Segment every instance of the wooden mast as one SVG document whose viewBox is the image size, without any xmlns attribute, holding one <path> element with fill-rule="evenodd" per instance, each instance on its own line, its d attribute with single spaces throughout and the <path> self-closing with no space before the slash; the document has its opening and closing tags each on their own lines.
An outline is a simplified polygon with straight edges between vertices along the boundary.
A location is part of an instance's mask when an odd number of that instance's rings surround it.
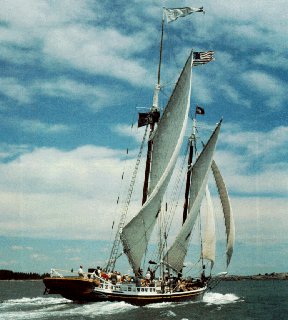
<svg viewBox="0 0 288 320">
<path fill-rule="evenodd" d="M 161 30 L 160 49 L 159 60 L 158 69 L 157 84 L 154 91 L 153 102 L 153 104 L 150 111 L 150 130 L 146 160 L 145 175 L 143 188 L 142 205 L 146 202 L 148 195 L 149 177 L 150 175 L 151 163 L 153 144 L 153 140 L 151 140 L 151 137 L 155 127 L 155 122 L 156 122 L 153 116 L 154 111 L 155 112 L 159 113 L 158 98 L 160 88 L 161 74 L 162 53 L 163 49 L 163 45 L 164 23 L 164 12 L 162 18 Z"/>
<path fill-rule="evenodd" d="M 192 167 L 193 156 L 196 140 L 195 142 L 196 136 L 196 112 L 193 121 L 192 133 L 189 139 L 189 147 L 188 164 L 188 168 L 186 178 L 185 197 L 183 211 L 183 218 L 182 223 L 183 225 L 186 220 L 188 212 L 189 198 L 190 187 L 191 183 Z"/>
</svg>

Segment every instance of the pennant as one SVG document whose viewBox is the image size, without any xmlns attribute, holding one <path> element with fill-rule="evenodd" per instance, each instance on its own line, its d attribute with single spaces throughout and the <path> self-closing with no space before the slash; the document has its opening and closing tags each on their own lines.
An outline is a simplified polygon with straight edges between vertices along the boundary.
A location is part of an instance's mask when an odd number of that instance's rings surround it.
<svg viewBox="0 0 288 320">
<path fill-rule="evenodd" d="M 215 60 L 214 57 L 214 51 L 208 51 L 206 52 L 193 52 L 193 66 L 195 66 L 208 63 L 209 62 Z"/>
<path fill-rule="evenodd" d="M 154 123 L 159 122 L 160 116 L 160 112 L 156 110 L 151 112 L 145 113 L 139 113 L 138 116 L 138 128 L 150 124 Z"/>
<path fill-rule="evenodd" d="M 184 17 L 191 14 L 195 12 L 201 12 L 205 13 L 203 9 L 203 7 L 199 8 L 186 7 L 180 8 L 165 8 L 164 6 L 164 11 L 166 15 L 167 21 L 168 23 L 174 21 L 180 17 Z"/>
<path fill-rule="evenodd" d="M 205 114 L 205 112 L 204 108 L 200 107 L 197 105 L 196 108 L 196 114 L 203 115 Z"/>
</svg>

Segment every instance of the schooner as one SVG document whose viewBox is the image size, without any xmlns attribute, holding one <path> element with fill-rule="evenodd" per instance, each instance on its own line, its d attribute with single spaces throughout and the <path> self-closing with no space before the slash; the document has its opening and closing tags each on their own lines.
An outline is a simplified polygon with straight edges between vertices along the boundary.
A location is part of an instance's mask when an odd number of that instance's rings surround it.
<svg viewBox="0 0 288 320">
<path fill-rule="evenodd" d="M 215 262 L 215 226 L 212 202 L 208 186 L 208 180 L 210 173 L 214 176 L 221 202 L 224 217 L 226 233 L 226 268 L 229 265 L 233 251 L 235 232 L 232 210 L 226 186 L 219 169 L 213 158 L 222 122 L 221 118 L 199 155 L 197 151 L 197 131 L 196 114 L 204 114 L 204 108 L 196 107 L 192 131 L 189 141 L 188 166 L 187 164 L 183 212 L 182 225 L 171 246 L 167 248 L 168 228 L 163 228 L 158 243 L 158 253 L 156 259 L 149 261 L 148 265 L 144 266 L 143 261 L 157 221 L 163 213 L 164 197 L 177 163 L 183 143 L 189 118 L 193 68 L 207 63 L 214 60 L 214 51 L 198 52 L 191 51 L 184 66 L 163 112 L 159 109 L 158 96 L 161 89 L 161 70 L 165 16 L 168 23 L 195 12 L 204 12 L 202 8 L 184 8 L 163 8 L 158 75 L 157 83 L 155 87 L 152 106 L 147 113 L 139 113 L 138 127 L 146 126 L 145 134 L 149 131 L 141 208 L 131 220 L 127 222 L 127 208 L 120 214 L 120 220 L 109 258 L 103 270 L 93 269 L 83 277 L 65 277 L 58 271 L 52 268 L 51 277 L 43 279 L 48 294 L 59 294 L 73 301 L 123 301 L 138 305 L 143 305 L 156 302 L 196 300 L 202 299 L 205 292 L 211 284 L 211 274 L 205 274 L 207 270 L 203 261 L 209 261 L 211 271 Z M 198 278 L 194 279 L 190 276 L 183 277 L 184 262 L 189 250 L 189 246 L 196 222 L 200 215 L 201 204 L 206 198 L 207 204 L 207 214 L 203 239 L 201 239 L 201 256 L 202 267 Z M 115 267 L 117 260 L 122 254 L 122 248 L 124 253 L 127 257 L 134 274 L 122 276 L 115 272 Z M 128 194 L 128 204 L 132 194 L 134 179 Z M 138 158 L 134 176 L 138 173 Z"/>
</svg>

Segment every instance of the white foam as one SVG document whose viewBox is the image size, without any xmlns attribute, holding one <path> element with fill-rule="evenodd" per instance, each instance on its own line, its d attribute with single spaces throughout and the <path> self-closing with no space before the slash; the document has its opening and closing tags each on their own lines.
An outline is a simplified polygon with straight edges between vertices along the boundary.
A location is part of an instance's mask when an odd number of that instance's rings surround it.
<svg viewBox="0 0 288 320">
<path fill-rule="evenodd" d="M 145 308 L 156 309 L 165 307 L 169 306 L 173 306 L 173 302 L 158 302 L 160 303 L 156 303 L 150 304 L 145 306 Z"/>
<path fill-rule="evenodd" d="M 168 312 L 167 310 L 166 316 L 169 317 L 176 317 L 176 313 L 172 312 L 174 311 L 169 310 Z"/>
<path fill-rule="evenodd" d="M 211 305 L 211 304 L 220 305 L 238 302 L 240 301 L 240 298 L 234 294 L 230 293 L 224 294 L 212 292 L 208 292 L 207 294 L 206 292 L 203 298 L 203 302 L 204 302 Z"/>
<path fill-rule="evenodd" d="M 14 319 L 12 320 L 41 319 L 45 318 L 49 315 L 56 319 L 59 318 L 73 316 L 77 315 L 81 316 L 104 315 L 111 315 L 129 311 L 138 307 L 122 302 L 101 302 L 85 304 L 74 304 L 65 299 L 57 298 L 24 298 L 20 299 L 8 300 L 4 302 L 5 304 L 1 311 L 1 320 L 7 320 Z M 21 310 L 15 310 L 15 307 L 21 307 Z M 34 305 L 35 309 L 31 309 Z M 28 309 L 24 307 L 29 307 L 29 311 Z"/>
<path fill-rule="evenodd" d="M 95 314 L 100 315 L 111 315 L 126 312 L 133 309 L 138 308 L 138 307 L 129 304 L 124 302 L 108 302 L 104 301 L 106 302 L 99 302 L 80 305 L 77 307 L 69 310 L 69 313 L 77 314 L 82 315 L 91 315 Z"/>
<path fill-rule="evenodd" d="M 13 299 L 7 300 L 2 303 L 2 306 L 22 305 L 27 305 L 25 306 L 32 305 L 38 306 L 41 305 L 52 305 L 65 303 L 69 303 L 69 300 L 68 300 L 64 298 L 48 298 L 36 297 L 34 298 L 27 298 Z"/>
</svg>

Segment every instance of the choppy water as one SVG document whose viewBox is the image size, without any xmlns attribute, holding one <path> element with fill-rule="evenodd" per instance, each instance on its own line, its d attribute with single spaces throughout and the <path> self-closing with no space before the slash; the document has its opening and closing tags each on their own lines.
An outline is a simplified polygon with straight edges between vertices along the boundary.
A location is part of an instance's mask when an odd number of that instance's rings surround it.
<svg viewBox="0 0 288 320">
<path fill-rule="evenodd" d="M 103 302 L 84 304 L 76 304 L 58 296 L 43 296 L 44 287 L 41 281 L 0 281 L 0 319 L 5 320 L 11 319 L 15 320 L 22 319 L 45 319 L 49 320 L 64 319 L 76 319 L 81 320 L 92 319 L 111 320 L 124 319 L 134 320 L 138 319 L 142 320 L 163 319 L 180 319 L 178 320 L 211 319 L 215 320 L 222 319 L 288 319 L 288 281 L 239 281 L 223 282 L 211 292 L 206 293 L 202 302 L 188 303 L 162 303 L 141 307 L 132 306 L 126 303 L 118 302 Z"/>
</svg>

